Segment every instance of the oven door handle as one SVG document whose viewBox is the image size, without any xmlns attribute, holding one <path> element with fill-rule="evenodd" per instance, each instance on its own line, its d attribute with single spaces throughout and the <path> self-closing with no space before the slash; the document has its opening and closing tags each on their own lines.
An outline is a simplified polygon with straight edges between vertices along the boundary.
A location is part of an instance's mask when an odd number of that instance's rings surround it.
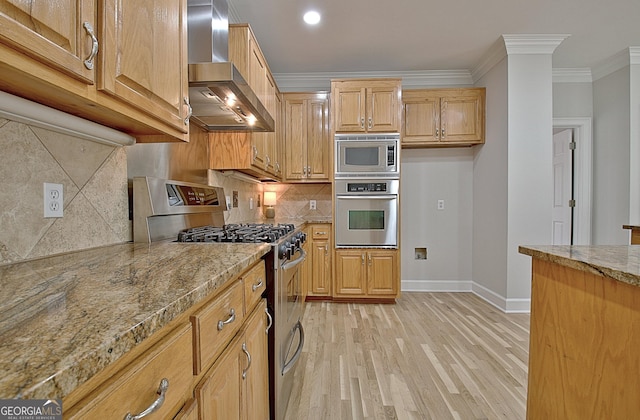
<svg viewBox="0 0 640 420">
<path fill-rule="evenodd" d="M 338 199 L 361 200 L 375 199 L 378 200 L 393 200 L 397 198 L 397 194 L 391 194 L 387 195 L 337 195 L 336 198 Z"/>
<path fill-rule="evenodd" d="M 294 327 L 293 331 L 299 330 L 300 334 L 300 339 L 298 347 L 295 352 L 291 359 L 283 365 L 281 373 L 282 377 L 293 367 L 300 356 L 303 348 L 304 342 L 304 330 L 301 322 L 299 320 Z"/>
<path fill-rule="evenodd" d="M 306 253 L 304 249 L 303 248 L 299 248 L 300 254 L 302 255 L 296 259 L 288 262 L 282 265 L 282 269 L 284 270 L 288 270 L 293 268 L 304 261 L 306 257 Z"/>
</svg>

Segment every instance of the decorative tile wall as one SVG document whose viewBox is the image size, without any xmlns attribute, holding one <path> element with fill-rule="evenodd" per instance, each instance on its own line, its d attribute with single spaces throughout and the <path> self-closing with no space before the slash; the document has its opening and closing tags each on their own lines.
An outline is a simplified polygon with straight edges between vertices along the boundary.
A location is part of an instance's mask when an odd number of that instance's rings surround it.
<svg viewBox="0 0 640 420">
<path fill-rule="evenodd" d="M 9 120 L 0 119 L 0 229 L 0 264 L 8 263 L 83 249 L 124 242 L 131 240 L 131 225 L 128 219 L 127 164 L 124 148 L 108 146 Z M 44 218 L 43 186 L 45 182 L 62 184 L 64 193 L 64 218 Z"/>
</svg>

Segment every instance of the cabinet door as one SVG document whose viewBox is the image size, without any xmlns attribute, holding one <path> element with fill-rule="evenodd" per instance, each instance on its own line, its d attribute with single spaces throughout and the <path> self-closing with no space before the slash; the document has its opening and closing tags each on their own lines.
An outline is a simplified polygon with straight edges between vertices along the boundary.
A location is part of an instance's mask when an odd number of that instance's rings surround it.
<svg viewBox="0 0 640 420">
<path fill-rule="evenodd" d="M 196 387 L 195 392 L 201 419 L 214 419 L 237 420 L 241 420 L 241 398 L 240 394 L 241 386 L 241 370 L 239 362 L 239 355 L 238 350 L 240 346 L 240 342 L 237 338 L 229 345 L 225 351 L 216 362 L 201 383 Z"/>
<path fill-rule="evenodd" d="M 101 46 L 99 54 L 101 64 L 97 88 L 111 95 L 184 133 L 188 132 L 188 125 L 185 121 L 188 107 L 185 103 L 188 93 L 187 61 L 186 0 L 157 0 L 153 2 L 145 1 L 143 5 L 137 2 L 102 0 Z"/>
<path fill-rule="evenodd" d="M 323 241 L 318 241 L 314 240 L 312 243 L 312 254 L 311 259 L 312 263 L 311 282 L 311 290 L 313 295 L 320 296 L 330 296 L 331 292 L 330 283 L 330 261 L 329 242 L 325 240 Z"/>
<path fill-rule="evenodd" d="M 473 90 L 467 95 L 443 97 L 441 101 L 441 141 L 446 142 L 479 143 L 484 143 L 484 97 L 477 91 Z"/>
<path fill-rule="evenodd" d="M 95 80 L 93 68 L 88 68 L 83 61 L 91 56 L 93 44 L 89 29 L 84 24 L 89 23 L 92 31 L 96 32 L 95 0 L 68 0 L 48 1 L 0 0 L 0 42 L 7 44 L 27 55 L 73 77 L 92 85 Z"/>
<path fill-rule="evenodd" d="M 418 143 L 431 143 L 439 141 L 436 134 L 439 129 L 440 123 L 440 99 L 438 96 L 422 95 L 408 95 L 403 97 L 404 107 L 404 125 L 402 141 L 402 145 L 410 145 Z"/>
<path fill-rule="evenodd" d="M 307 121 L 307 134 L 306 138 L 307 148 L 307 178 L 315 180 L 328 180 L 330 175 L 330 154 L 329 117 L 329 106 L 328 99 L 322 98 L 310 99 L 307 103 L 307 110 L 308 114 Z"/>
<path fill-rule="evenodd" d="M 306 132 L 307 122 L 306 101 L 301 98 L 293 98 L 287 97 L 285 100 L 285 139 L 284 143 L 285 169 L 285 180 L 300 180 L 304 178 L 306 174 L 306 159 L 307 151 Z"/>
<path fill-rule="evenodd" d="M 242 370 L 243 384 L 241 399 L 244 403 L 244 408 L 242 418 L 246 420 L 269 420 L 269 393 L 268 354 L 266 310 L 266 302 L 263 300 L 253 313 L 247 322 L 240 361 L 240 365 Z"/>
<path fill-rule="evenodd" d="M 355 86 L 347 82 L 337 83 L 335 91 L 336 97 L 335 101 L 336 107 L 334 111 L 336 116 L 335 127 L 335 132 L 363 132 L 367 129 L 365 124 L 366 116 L 366 88 L 359 85 Z"/>
<path fill-rule="evenodd" d="M 335 289 L 336 295 L 347 295 L 354 296 L 358 295 L 363 296 L 366 290 L 365 279 L 366 271 L 365 260 L 366 256 L 364 251 L 356 250 L 338 250 L 336 253 L 336 287 Z"/>
<path fill-rule="evenodd" d="M 399 132 L 398 113 L 398 88 L 394 86 L 383 86 L 381 87 L 373 87 L 367 89 L 367 118 L 365 122 L 367 131 L 372 132 Z"/>
<path fill-rule="evenodd" d="M 367 295 L 386 295 L 394 297 L 397 295 L 398 287 L 398 264 L 397 259 L 398 251 L 394 250 L 377 250 L 367 252 L 368 279 L 367 286 Z"/>
</svg>

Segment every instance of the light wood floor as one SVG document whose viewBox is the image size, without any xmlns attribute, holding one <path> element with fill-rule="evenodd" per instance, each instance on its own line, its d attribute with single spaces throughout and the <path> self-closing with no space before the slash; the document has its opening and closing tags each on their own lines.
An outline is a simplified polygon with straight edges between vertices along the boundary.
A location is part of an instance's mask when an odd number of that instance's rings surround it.
<svg viewBox="0 0 640 420">
<path fill-rule="evenodd" d="M 287 420 L 310 419 L 510 419 L 525 419 L 528 351 L 529 314 L 505 314 L 471 293 L 403 293 L 395 305 L 363 304 L 344 304 L 328 302 L 307 302 L 304 318 L 305 346 L 296 370 L 294 388 L 287 411 Z"/>
</svg>

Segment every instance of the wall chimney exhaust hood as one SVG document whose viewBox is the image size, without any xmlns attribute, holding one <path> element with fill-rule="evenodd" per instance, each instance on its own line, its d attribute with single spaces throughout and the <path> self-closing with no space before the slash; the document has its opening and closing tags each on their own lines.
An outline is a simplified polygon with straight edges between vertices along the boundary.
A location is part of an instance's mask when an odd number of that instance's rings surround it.
<svg viewBox="0 0 640 420">
<path fill-rule="evenodd" d="M 188 17 L 189 99 L 193 112 L 191 119 L 195 124 L 208 131 L 274 131 L 274 121 L 272 117 L 234 65 L 228 61 L 228 0 L 188 0 Z"/>
</svg>

